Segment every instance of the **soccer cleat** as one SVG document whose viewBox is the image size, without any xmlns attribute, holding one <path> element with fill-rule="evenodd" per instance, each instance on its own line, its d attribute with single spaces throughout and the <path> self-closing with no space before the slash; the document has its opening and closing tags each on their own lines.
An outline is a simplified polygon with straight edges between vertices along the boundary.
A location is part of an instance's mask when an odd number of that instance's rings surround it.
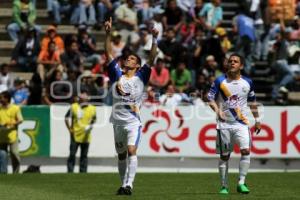
<svg viewBox="0 0 300 200">
<path fill-rule="evenodd" d="M 120 187 L 117 191 L 116 195 L 125 195 L 125 188 L 124 187 Z"/>
<path fill-rule="evenodd" d="M 248 194 L 250 191 L 248 188 L 246 184 L 239 184 L 237 187 L 237 192 L 238 192 L 242 194 Z"/>
<path fill-rule="evenodd" d="M 229 194 L 229 192 L 228 188 L 224 187 L 222 187 L 219 193 L 220 194 L 225 195 Z"/>
<path fill-rule="evenodd" d="M 130 186 L 126 186 L 124 189 L 124 194 L 127 195 L 132 195 L 132 188 Z"/>
</svg>

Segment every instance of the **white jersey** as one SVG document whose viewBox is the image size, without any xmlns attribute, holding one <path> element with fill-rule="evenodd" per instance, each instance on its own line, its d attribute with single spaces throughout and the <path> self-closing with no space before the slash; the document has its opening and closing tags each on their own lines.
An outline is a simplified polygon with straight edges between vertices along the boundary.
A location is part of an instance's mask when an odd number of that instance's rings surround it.
<svg viewBox="0 0 300 200">
<path fill-rule="evenodd" d="M 129 125 L 127 124 L 136 125 L 141 125 L 140 114 L 140 109 L 142 102 L 143 98 L 144 86 L 148 83 L 150 76 L 151 72 L 151 68 L 147 65 L 143 65 L 136 73 L 134 77 L 128 78 L 122 75 L 122 71 L 119 66 L 115 58 L 108 66 L 108 73 L 112 86 L 113 104 L 112 111 L 110 119 L 110 122 L 116 125 Z"/>
<path fill-rule="evenodd" d="M 217 118 L 217 129 L 222 129 L 231 128 L 235 126 L 244 125 L 248 126 L 249 122 L 247 118 L 248 108 L 248 102 L 255 101 L 255 93 L 254 93 L 252 80 L 243 76 L 237 80 L 232 80 L 228 79 L 226 75 L 224 75 L 217 78 L 212 85 L 208 94 L 208 98 L 210 101 L 214 100 L 222 111 L 224 112 L 226 119 L 225 121 L 221 121 Z"/>
</svg>

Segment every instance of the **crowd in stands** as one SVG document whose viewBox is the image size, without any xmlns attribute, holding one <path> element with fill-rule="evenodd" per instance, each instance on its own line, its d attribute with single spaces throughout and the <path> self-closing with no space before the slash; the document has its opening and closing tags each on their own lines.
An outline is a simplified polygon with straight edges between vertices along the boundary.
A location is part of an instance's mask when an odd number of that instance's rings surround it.
<svg viewBox="0 0 300 200">
<path fill-rule="evenodd" d="M 92 30 L 103 30 L 103 22 L 112 16 L 115 25 L 112 34 L 112 48 L 114 56 L 122 58 L 132 51 L 137 53 L 145 63 L 151 47 L 152 38 L 149 30 L 153 27 L 159 30 L 158 43 L 159 48 L 156 63 L 152 68 L 149 86 L 147 90 L 146 104 L 176 105 L 183 104 L 197 104 L 203 100 L 211 84 L 216 77 L 226 72 L 226 58 L 232 52 L 237 52 L 245 57 L 245 63 L 244 74 L 251 77 L 255 72 L 254 61 L 267 61 L 271 71 L 276 77 L 272 93 L 273 102 L 281 103 L 284 99 L 281 94 L 287 92 L 300 78 L 299 74 L 300 38 L 300 3 L 297 7 L 295 19 L 287 25 L 283 18 L 276 22 L 271 21 L 268 16 L 268 1 L 258 0 L 252 0 L 238 1 L 239 7 L 232 21 L 232 29 L 222 26 L 224 11 L 220 0 L 203 1 L 199 0 L 53 0 L 47 0 L 47 10 L 52 22 L 48 27 L 45 36 L 41 37 L 41 26 L 35 22 L 38 17 L 35 0 L 13 0 L 13 14 L 12 23 L 8 24 L 7 29 L 9 36 L 16 44 L 12 54 L 10 63 L 1 65 L 0 84 L 0 91 L 8 90 L 12 92 L 15 104 L 49 104 L 67 102 L 71 102 L 79 90 L 84 89 L 89 92 L 93 102 L 111 104 L 109 89 L 110 85 L 106 70 L 107 62 L 106 56 L 103 49 L 97 49 L 97 42 L 104 42 L 95 37 Z M 28 84 L 21 79 L 12 80 L 10 73 L 14 65 L 25 72 L 32 72 L 33 76 Z M 59 32 L 59 27 L 63 21 L 76 27 L 78 34 L 68 34 L 62 38 Z"/>
</svg>

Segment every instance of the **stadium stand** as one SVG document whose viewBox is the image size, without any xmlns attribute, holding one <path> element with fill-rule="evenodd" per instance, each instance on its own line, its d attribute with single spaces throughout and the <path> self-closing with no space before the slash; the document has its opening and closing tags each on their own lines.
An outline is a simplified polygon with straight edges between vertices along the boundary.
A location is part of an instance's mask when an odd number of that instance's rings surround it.
<svg viewBox="0 0 300 200">
<path fill-rule="evenodd" d="M 255 69 L 251 76 L 254 81 L 256 87 L 257 99 L 265 105 L 274 104 L 271 98 L 272 90 L 275 80 L 274 72 L 271 69 L 269 60 L 263 61 L 259 59 L 253 62 Z M 11 59 L 12 51 L 15 45 L 10 39 L 7 33 L 6 26 L 12 21 L 12 1 L 6 0 L 1 0 L 0 17 L 0 57 L 1 63 L 10 63 Z M 223 10 L 223 19 L 221 25 L 227 32 L 228 37 L 232 41 L 233 47 L 235 43 L 232 24 L 233 22 L 233 18 L 240 7 L 239 6 L 240 1 L 234 0 L 224 0 L 220 3 Z M 53 23 L 53 19 L 49 18 L 48 12 L 46 6 L 46 1 L 36 1 L 37 15 L 36 24 L 40 25 L 42 29 L 40 37 L 42 39 L 46 33 L 47 27 Z M 296 104 L 300 102 L 300 84 L 296 82 L 290 89 L 293 92 L 283 95 L 284 101 L 276 102 L 274 103 L 283 104 Z M 58 28 L 58 33 L 64 38 L 68 34 L 77 34 L 77 28 L 70 24 L 70 22 L 64 18 Z M 98 50 L 102 50 L 105 33 L 98 24 L 97 30 L 92 28 L 91 34 L 96 38 L 97 43 L 96 48 Z M 29 81 L 34 73 L 30 72 L 23 72 L 19 67 L 15 67 L 10 70 L 13 73 L 14 77 L 20 77 Z M 119 1 L 113 1 L 114 3 Z M 231 48 L 232 51 L 235 48 Z"/>
</svg>

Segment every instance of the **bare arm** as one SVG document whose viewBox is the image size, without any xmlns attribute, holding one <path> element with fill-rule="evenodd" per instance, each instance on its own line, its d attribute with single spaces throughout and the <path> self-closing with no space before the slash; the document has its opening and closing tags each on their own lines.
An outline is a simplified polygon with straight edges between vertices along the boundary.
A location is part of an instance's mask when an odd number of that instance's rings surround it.
<svg viewBox="0 0 300 200">
<path fill-rule="evenodd" d="M 112 24 L 112 18 L 110 17 L 109 21 L 106 21 L 105 24 L 106 37 L 105 42 L 105 51 L 109 62 L 111 62 L 114 58 L 112 54 L 111 39 L 110 30 L 111 32 Z"/>
<path fill-rule="evenodd" d="M 259 116 L 257 103 L 254 101 L 255 102 L 251 102 L 249 106 L 252 113 L 255 119 L 255 130 L 256 134 L 260 134 L 259 133 L 261 129 L 261 126 Z"/>
<path fill-rule="evenodd" d="M 153 66 L 155 58 L 157 54 L 157 37 L 159 32 L 154 27 L 151 31 L 153 37 L 152 40 L 152 46 L 150 52 L 149 58 L 147 62 L 147 63 L 149 66 Z"/>
</svg>

